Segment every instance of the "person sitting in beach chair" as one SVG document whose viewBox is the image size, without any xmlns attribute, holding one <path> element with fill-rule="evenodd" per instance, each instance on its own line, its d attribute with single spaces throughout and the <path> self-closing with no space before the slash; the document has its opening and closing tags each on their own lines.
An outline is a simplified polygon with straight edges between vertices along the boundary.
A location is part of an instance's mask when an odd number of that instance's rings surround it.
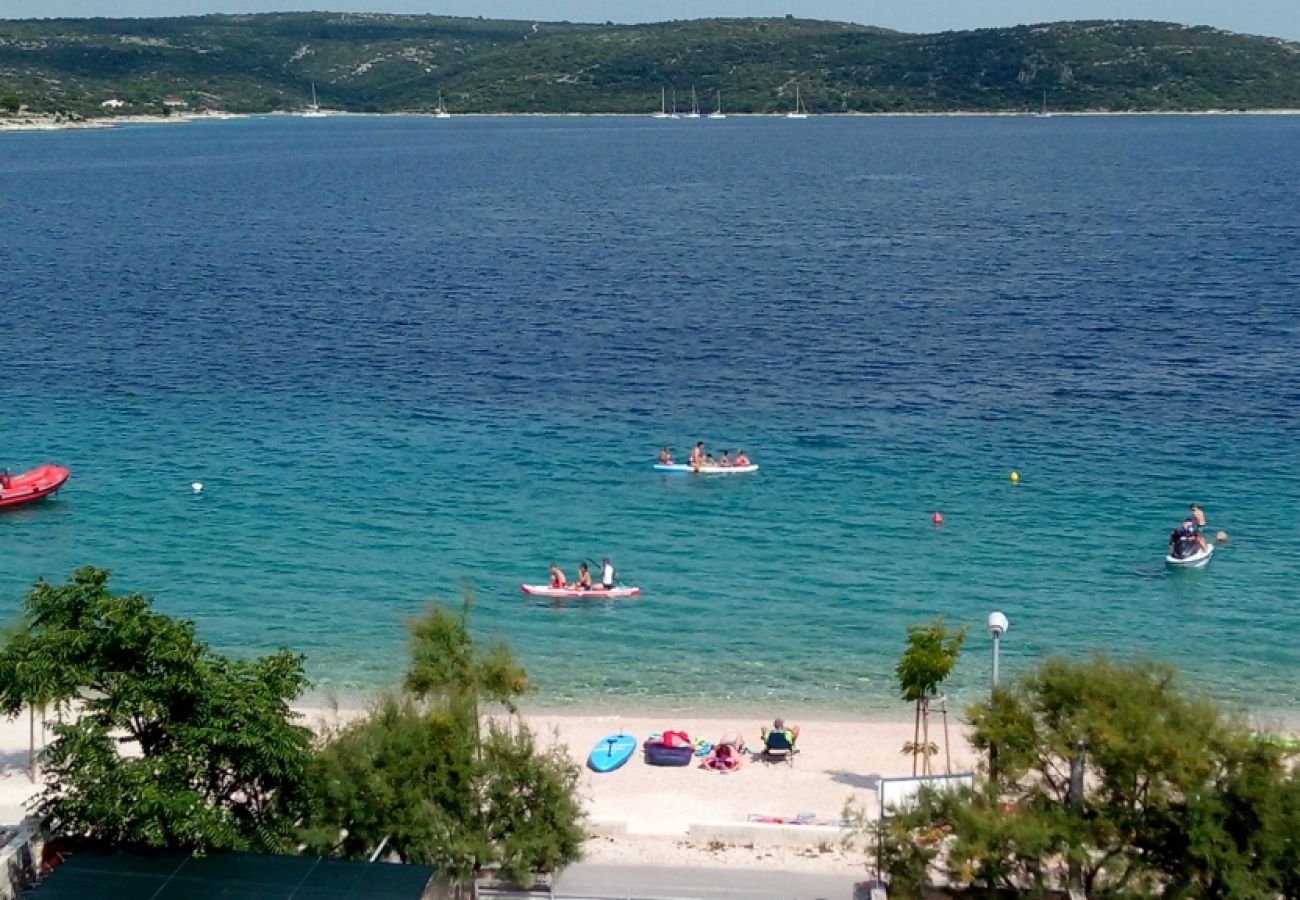
<svg viewBox="0 0 1300 900">
<path fill-rule="evenodd" d="M 774 726 L 770 729 L 765 728 L 761 730 L 761 737 L 763 741 L 763 748 L 759 755 L 764 762 L 789 762 L 792 766 L 794 754 L 798 752 L 795 744 L 799 731 L 798 726 L 786 727 L 783 719 L 777 718 L 774 722 Z"/>
</svg>

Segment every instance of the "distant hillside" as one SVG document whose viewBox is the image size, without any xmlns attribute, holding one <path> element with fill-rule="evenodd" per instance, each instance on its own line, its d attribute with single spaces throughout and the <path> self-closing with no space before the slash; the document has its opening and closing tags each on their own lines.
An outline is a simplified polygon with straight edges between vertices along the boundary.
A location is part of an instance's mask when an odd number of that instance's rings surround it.
<svg viewBox="0 0 1300 900">
<path fill-rule="evenodd" d="M 1053 110 L 1182 110 L 1300 108 L 1300 44 L 1156 22 L 1075 22 L 917 36 L 850 24 L 793 19 L 712 19 L 633 26 L 522 22 L 428 16 L 298 13 L 167 18 L 0 21 L 0 107 L 95 115 L 107 112 L 158 112 L 167 96 L 171 106 L 246 112 L 301 109 L 310 100 L 313 81 L 323 107 L 366 112 L 427 111 L 436 106 L 439 90 L 451 112 L 583 112 L 644 113 L 659 109 L 661 90 L 675 91 L 679 108 L 687 108 L 693 84 L 706 112 L 720 90 L 727 111 L 741 114 L 789 110 L 796 82 L 810 112 L 1009 111 L 1038 108 L 1044 94 Z M 111 98 L 127 104 L 117 111 L 100 105 Z"/>
</svg>

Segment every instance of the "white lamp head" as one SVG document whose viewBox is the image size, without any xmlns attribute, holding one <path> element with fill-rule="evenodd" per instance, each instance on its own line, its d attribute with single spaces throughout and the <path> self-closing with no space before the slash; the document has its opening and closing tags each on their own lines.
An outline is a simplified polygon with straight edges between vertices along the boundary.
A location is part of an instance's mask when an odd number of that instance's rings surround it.
<svg viewBox="0 0 1300 900">
<path fill-rule="evenodd" d="M 1000 612 L 993 612 L 989 614 L 987 622 L 987 628 L 991 636 L 995 638 L 1000 638 L 1009 628 L 1009 622 L 1006 616 Z"/>
</svg>

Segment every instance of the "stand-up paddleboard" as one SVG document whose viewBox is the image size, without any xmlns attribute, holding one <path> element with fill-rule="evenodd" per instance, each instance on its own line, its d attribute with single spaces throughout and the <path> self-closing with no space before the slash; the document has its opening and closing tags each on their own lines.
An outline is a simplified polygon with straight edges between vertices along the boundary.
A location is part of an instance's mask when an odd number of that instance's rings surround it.
<svg viewBox="0 0 1300 900">
<path fill-rule="evenodd" d="M 744 474 L 758 471 L 759 465 L 753 464 L 738 466 L 706 466 L 694 467 L 688 464 L 681 463 L 667 464 L 658 463 L 654 465 L 655 471 L 691 473 L 706 475 Z"/>
<path fill-rule="evenodd" d="M 631 757 L 637 746 L 636 737 L 622 733 L 606 737 L 596 744 L 589 755 L 588 764 L 593 771 L 600 773 L 610 772 L 624 765 Z"/>
<path fill-rule="evenodd" d="M 521 589 L 523 593 L 533 596 L 568 599 L 614 599 L 636 597 L 641 593 L 641 589 L 637 587 L 616 587 L 608 590 L 598 587 L 588 590 L 569 588 L 554 588 L 547 585 L 536 585 L 522 584 Z"/>
<path fill-rule="evenodd" d="M 1186 557 L 1176 557 L 1171 554 L 1166 554 L 1165 561 L 1170 565 L 1187 568 L 1204 566 L 1209 562 L 1214 550 L 1214 545 L 1207 542 L 1206 549 L 1200 550 Z"/>
</svg>

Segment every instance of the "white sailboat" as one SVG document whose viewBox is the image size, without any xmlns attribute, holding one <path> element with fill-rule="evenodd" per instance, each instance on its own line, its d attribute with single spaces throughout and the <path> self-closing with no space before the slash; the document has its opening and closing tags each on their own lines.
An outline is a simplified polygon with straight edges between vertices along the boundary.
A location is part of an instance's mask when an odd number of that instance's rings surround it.
<svg viewBox="0 0 1300 900">
<path fill-rule="evenodd" d="M 434 117 L 439 119 L 450 118 L 451 114 L 446 110 L 443 104 L 443 99 L 442 92 L 438 91 L 438 104 L 434 113 Z"/>
<path fill-rule="evenodd" d="M 692 101 L 692 108 L 690 112 L 685 114 L 684 118 L 696 119 L 701 118 L 696 91 L 693 84 L 691 89 Z"/>
<path fill-rule="evenodd" d="M 794 110 L 786 114 L 786 119 L 806 119 L 808 116 L 806 109 L 803 105 L 801 100 L 798 83 L 796 83 L 796 104 Z"/>
<path fill-rule="evenodd" d="M 1042 118 L 1048 118 L 1052 116 L 1052 113 L 1048 111 L 1047 102 L 1047 91 L 1044 89 L 1042 97 L 1042 105 L 1040 111 L 1034 114 L 1035 117 Z"/>
<path fill-rule="evenodd" d="M 716 111 L 708 115 L 708 119 L 725 119 L 726 117 L 722 110 L 720 92 L 720 88 L 717 92 L 717 107 Z"/>
<path fill-rule="evenodd" d="M 661 88 L 661 110 L 658 112 L 653 114 L 653 118 L 660 119 L 666 119 L 673 118 L 676 116 L 670 116 L 667 110 L 667 101 L 666 88 Z"/>
<path fill-rule="evenodd" d="M 316 91 L 314 81 L 311 85 L 312 97 L 312 102 L 302 114 L 305 117 L 318 117 L 326 115 L 320 108 L 317 99 Z"/>
</svg>

